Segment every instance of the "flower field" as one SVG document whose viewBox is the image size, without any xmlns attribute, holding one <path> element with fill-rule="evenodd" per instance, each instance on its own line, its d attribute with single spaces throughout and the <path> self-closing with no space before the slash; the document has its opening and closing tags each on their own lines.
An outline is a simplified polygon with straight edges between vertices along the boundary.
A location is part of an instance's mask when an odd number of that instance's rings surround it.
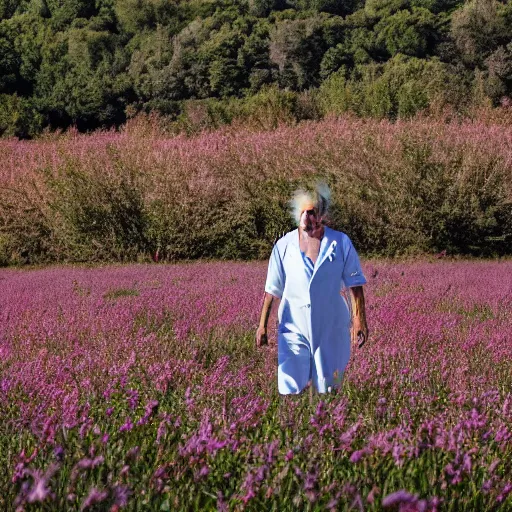
<svg viewBox="0 0 512 512">
<path fill-rule="evenodd" d="M 453 261 L 439 260 L 404 263 L 377 261 L 365 263 L 367 305 L 371 339 L 361 350 L 354 349 L 341 392 L 321 396 L 308 391 L 297 397 L 280 398 L 277 393 L 275 344 L 257 350 L 253 338 L 259 315 L 266 269 L 265 263 L 210 263 L 0 270 L 0 462 L 4 469 L 0 478 L 0 510 L 319 510 L 483 511 L 512 510 L 512 261 Z"/>
</svg>

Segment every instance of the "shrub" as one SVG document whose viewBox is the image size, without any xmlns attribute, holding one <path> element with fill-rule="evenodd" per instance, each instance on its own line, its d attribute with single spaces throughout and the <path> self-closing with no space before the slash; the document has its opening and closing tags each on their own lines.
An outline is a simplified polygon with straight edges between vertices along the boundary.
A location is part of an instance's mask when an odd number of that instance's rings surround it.
<svg viewBox="0 0 512 512">
<path fill-rule="evenodd" d="M 7 164 L 0 177 L 0 264 L 58 261 L 132 261 L 140 259 L 174 260 L 200 258 L 241 259 L 266 258 L 278 236 L 294 227 L 287 204 L 293 190 L 321 178 L 332 186 L 331 225 L 348 233 L 361 253 L 390 256 L 415 252 L 440 252 L 482 255 L 512 254 L 512 185 L 510 168 L 512 132 L 503 119 L 498 131 L 491 117 L 484 123 L 444 123 L 420 118 L 395 123 L 341 119 L 304 123 L 267 132 L 225 129 L 192 137 L 161 135 L 151 119 L 141 117 L 131 120 L 123 133 L 98 133 L 88 136 L 69 135 L 30 143 L 7 141 L 0 144 L 0 153 Z"/>
</svg>

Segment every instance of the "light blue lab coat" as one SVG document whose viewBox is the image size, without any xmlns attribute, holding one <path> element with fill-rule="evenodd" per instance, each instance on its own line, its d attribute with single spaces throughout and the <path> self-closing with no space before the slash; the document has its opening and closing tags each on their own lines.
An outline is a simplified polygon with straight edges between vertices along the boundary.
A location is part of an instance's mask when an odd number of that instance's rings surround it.
<svg viewBox="0 0 512 512">
<path fill-rule="evenodd" d="M 356 251 L 347 235 L 326 227 L 312 275 L 308 269 L 299 245 L 299 235 L 297 229 L 285 235 L 275 244 L 270 258 L 265 291 L 281 299 L 278 314 L 279 321 L 278 336 L 278 389 L 281 394 L 300 393 L 311 379 L 319 392 L 323 393 L 339 385 L 350 356 L 350 315 L 348 302 L 339 294 L 342 289 L 362 285 L 366 283 Z"/>
</svg>

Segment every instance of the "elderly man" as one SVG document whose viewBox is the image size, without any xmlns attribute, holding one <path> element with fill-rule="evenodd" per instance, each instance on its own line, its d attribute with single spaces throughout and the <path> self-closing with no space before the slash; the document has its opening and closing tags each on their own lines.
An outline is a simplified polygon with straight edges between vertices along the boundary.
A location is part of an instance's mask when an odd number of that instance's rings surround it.
<svg viewBox="0 0 512 512">
<path fill-rule="evenodd" d="M 368 337 L 363 289 L 366 280 L 362 272 L 357 253 L 347 235 L 323 225 L 329 199 L 329 192 L 326 186 L 319 186 L 314 194 L 302 191 L 296 192 L 292 204 L 299 228 L 284 235 L 275 245 L 270 258 L 260 322 L 256 335 L 257 346 L 267 344 L 267 324 L 275 297 L 281 300 L 278 312 L 279 321 L 278 336 L 278 389 L 280 394 L 296 394 L 301 392 L 311 380 L 321 394 L 340 386 L 350 355 L 351 342 L 358 340 L 361 347 Z M 350 289 L 351 308 L 340 292 L 346 288 Z"/>
</svg>

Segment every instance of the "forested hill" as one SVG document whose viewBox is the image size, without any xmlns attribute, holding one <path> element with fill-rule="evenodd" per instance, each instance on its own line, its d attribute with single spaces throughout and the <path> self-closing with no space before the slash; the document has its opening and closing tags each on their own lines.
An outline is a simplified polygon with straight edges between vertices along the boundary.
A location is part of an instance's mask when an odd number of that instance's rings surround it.
<svg viewBox="0 0 512 512">
<path fill-rule="evenodd" d="M 81 131 L 116 125 L 140 111 L 161 113 L 186 125 L 199 116 L 204 123 L 227 123 L 234 117 L 247 117 L 270 104 L 269 116 L 277 111 L 298 119 L 317 118 L 329 113 L 353 112 L 359 115 L 394 118 L 410 116 L 420 110 L 441 110 L 448 105 L 462 111 L 476 105 L 507 103 L 512 91 L 512 1 L 481 0 L 359 0 L 0 0 L 0 134 L 32 137 L 46 127 L 62 129 L 75 124 Z"/>
</svg>

